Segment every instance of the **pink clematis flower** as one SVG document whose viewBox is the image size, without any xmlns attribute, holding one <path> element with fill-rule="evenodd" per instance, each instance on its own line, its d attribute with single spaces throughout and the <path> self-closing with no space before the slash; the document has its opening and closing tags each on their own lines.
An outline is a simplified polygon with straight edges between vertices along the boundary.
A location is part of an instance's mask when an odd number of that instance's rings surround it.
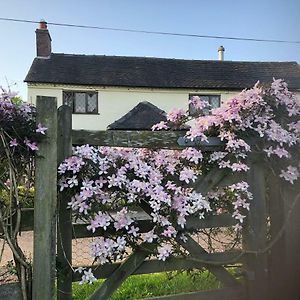
<svg viewBox="0 0 300 300">
<path fill-rule="evenodd" d="M 13 139 L 9 142 L 10 147 L 14 147 L 18 146 L 17 140 L 15 138 Z"/>
<path fill-rule="evenodd" d="M 156 124 L 151 127 L 152 131 L 159 130 L 168 129 L 168 125 L 167 127 L 166 122 L 162 121 Z"/>
<path fill-rule="evenodd" d="M 280 176 L 280 177 L 286 179 L 284 180 L 288 181 L 293 184 L 295 180 L 296 181 L 300 176 L 300 173 L 297 168 L 292 166 L 288 166 L 287 169 L 288 170 L 282 170 Z"/>
<path fill-rule="evenodd" d="M 32 142 L 26 138 L 24 141 L 25 145 L 33 151 L 39 150 L 38 149 L 37 144 L 36 142 Z"/>
<path fill-rule="evenodd" d="M 37 133 L 41 133 L 41 134 L 45 135 L 45 131 L 49 128 L 43 127 L 41 123 L 39 123 L 37 128 L 36 131 Z"/>
</svg>

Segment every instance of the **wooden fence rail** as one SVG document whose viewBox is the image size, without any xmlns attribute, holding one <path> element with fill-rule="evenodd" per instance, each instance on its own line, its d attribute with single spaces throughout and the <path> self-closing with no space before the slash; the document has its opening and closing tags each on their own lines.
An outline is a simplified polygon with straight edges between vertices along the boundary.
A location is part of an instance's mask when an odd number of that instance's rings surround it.
<svg viewBox="0 0 300 300">
<path fill-rule="evenodd" d="M 186 227 L 190 230 L 198 229 L 213 228 L 224 227 L 228 227 L 232 226 L 236 224 L 235 220 L 231 216 L 231 215 L 226 213 L 226 214 L 211 216 L 204 219 L 199 220 L 199 218 L 193 216 L 188 219 Z M 72 239 L 81 238 L 86 238 L 96 236 L 100 236 L 104 233 L 99 228 L 93 233 L 86 228 L 88 224 L 80 221 L 71 223 L 72 233 Z M 34 231 L 34 208 L 25 208 L 21 210 L 22 219 L 21 224 L 21 231 Z M 142 232 L 147 232 L 150 225 L 149 220 L 140 219 L 137 222 Z M 137 215 L 135 212 L 134 217 L 135 219 L 139 219 L 139 212 Z"/>
</svg>

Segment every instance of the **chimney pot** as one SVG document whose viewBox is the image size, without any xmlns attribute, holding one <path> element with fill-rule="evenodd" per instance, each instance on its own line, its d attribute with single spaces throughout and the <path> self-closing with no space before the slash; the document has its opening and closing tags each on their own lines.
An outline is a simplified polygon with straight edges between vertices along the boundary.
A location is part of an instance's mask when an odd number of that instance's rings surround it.
<svg viewBox="0 0 300 300">
<path fill-rule="evenodd" d="M 41 19 L 39 23 L 39 29 L 47 29 L 47 22 L 45 20 Z"/>
<path fill-rule="evenodd" d="M 224 56 L 225 48 L 222 46 L 221 45 L 218 49 L 218 59 L 219 61 L 223 61 L 224 60 Z"/>
<path fill-rule="evenodd" d="M 45 20 L 41 20 L 37 29 L 36 30 L 36 41 L 37 57 L 48 58 L 50 57 L 51 53 L 51 38 L 49 32 L 47 28 L 47 23 Z"/>
</svg>

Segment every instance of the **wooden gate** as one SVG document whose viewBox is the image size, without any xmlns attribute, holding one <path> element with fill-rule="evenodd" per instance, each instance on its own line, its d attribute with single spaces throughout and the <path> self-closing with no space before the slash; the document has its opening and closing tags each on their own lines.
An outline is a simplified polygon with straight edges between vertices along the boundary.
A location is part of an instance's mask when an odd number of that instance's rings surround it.
<svg viewBox="0 0 300 300">
<path fill-rule="evenodd" d="M 94 275 L 98 278 L 108 278 L 89 299 L 106 299 L 131 275 L 206 267 L 225 286 L 220 289 L 154 298 L 155 299 L 194 299 L 263 300 L 267 299 L 267 263 L 266 252 L 262 250 L 266 247 L 267 225 L 266 218 L 265 179 L 263 163 L 258 152 L 250 157 L 250 169 L 247 174 L 247 180 L 254 198 L 251 203 L 251 208 L 243 232 L 243 249 L 235 252 L 208 253 L 189 235 L 186 244 L 179 240 L 179 244 L 189 252 L 189 257 L 175 257 L 165 262 L 154 260 L 147 260 L 150 249 L 141 248 L 135 251 L 122 263 L 107 264 L 94 269 Z M 70 107 L 60 107 L 58 111 L 58 126 L 57 145 L 55 140 L 56 128 L 56 111 L 49 115 L 57 105 L 55 99 L 40 97 L 37 102 L 39 121 L 49 127 L 48 132 L 49 138 L 39 152 L 42 162 L 37 161 L 42 174 L 51 163 L 56 165 L 71 154 L 71 145 L 89 144 L 97 146 L 181 149 L 187 146 L 191 146 L 190 142 L 184 138 L 184 132 L 114 131 L 72 131 Z M 35 211 L 35 221 L 40 220 L 35 227 L 35 247 L 36 251 L 34 257 L 34 299 L 53 299 L 54 292 L 54 272 L 53 249 L 55 226 L 53 219 L 55 215 L 56 207 L 53 198 L 44 201 L 49 201 L 47 218 L 40 216 L 45 204 L 36 198 Z M 62 197 L 58 202 L 57 258 L 59 269 L 57 280 L 58 299 L 72 299 L 72 281 L 79 280 L 78 275 L 72 272 L 72 254 L 71 243 L 73 237 L 86 237 L 91 235 L 83 224 L 72 224 L 71 213 L 66 207 L 67 199 Z M 201 220 L 191 217 L 187 220 L 187 227 L 195 229 L 221 227 L 228 227 L 236 224 L 230 214 L 224 214 Z M 214 169 L 204 178 L 200 178 L 197 182 L 196 191 L 205 194 L 214 187 L 231 177 L 222 170 Z M 245 280 L 241 283 L 229 273 L 225 267 L 229 263 L 242 263 L 245 271 Z M 204 151 L 212 151 L 223 146 L 213 138 L 208 145 L 199 143 L 197 146 Z M 36 188 L 45 189 L 47 180 L 53 180 L 53 175 L 47 173 L 43 178 L 37 178 Z M 44 265 L 48 266 L 46 272 L 38 270 L 39 263 L 44 259 Z M 147 219 L 141 219 L 139 225 L 141 229 L 149 226 Z M 47 296 L 41 288 L 46 282 L 50 287 Z M 145 206 L 140 207 L 146 215 L 150 213 L 150 207 Z M 41 249 L 49 247 L 49 257 L 46 257 Z M 51 158 L 47 157 L 49 150 L 52 154 L 57 151 L 57 162 L 54 157 L 55 153 Z M 52 195 L 56 186 L 47 187 L 47 193 L 50 188 Z M 47 102 L 48 113 L 42 107 Z M 44 225 L 40 227 L 41 217 Z"/>
</svg>

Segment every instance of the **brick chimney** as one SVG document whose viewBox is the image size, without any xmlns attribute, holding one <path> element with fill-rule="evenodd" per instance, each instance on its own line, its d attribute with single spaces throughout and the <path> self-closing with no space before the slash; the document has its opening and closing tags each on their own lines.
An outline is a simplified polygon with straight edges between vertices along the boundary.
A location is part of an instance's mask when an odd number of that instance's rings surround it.
<svg viewBox="0 0 300 300">
<path fill-rule="evenodd" d="M 41 20 L 39 24 L 39 26 L 36 30 L 36 41 L 37 57 L 44 58 L 49 58 L 51 54 L 51 41 L 52 41 L 48 30 L 47 27 L 47 22 L 43 20 Z"/>
</svg>

